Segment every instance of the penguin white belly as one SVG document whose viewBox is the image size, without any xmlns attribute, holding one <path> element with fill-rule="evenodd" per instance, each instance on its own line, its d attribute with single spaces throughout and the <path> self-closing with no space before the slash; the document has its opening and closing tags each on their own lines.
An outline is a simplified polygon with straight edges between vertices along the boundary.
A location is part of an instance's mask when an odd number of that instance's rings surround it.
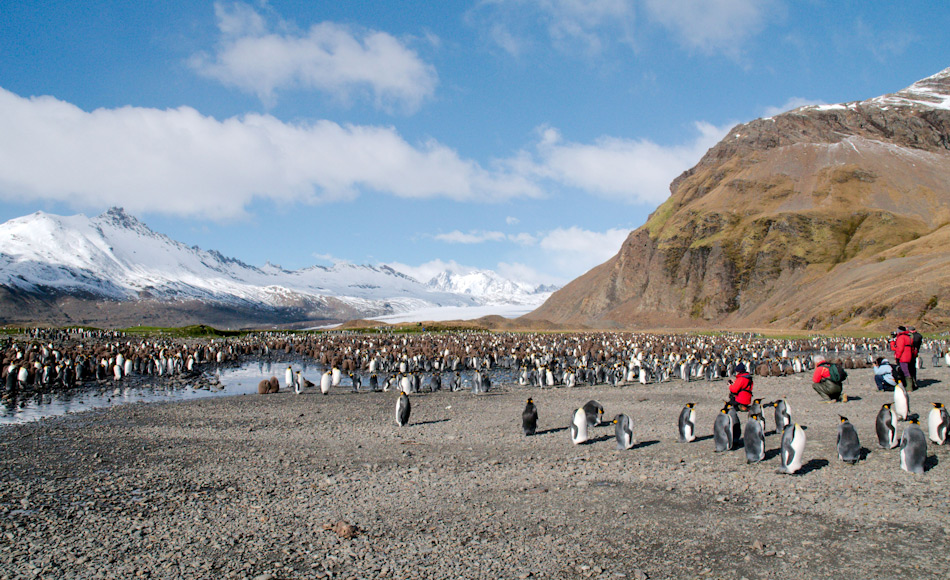
<svg viewBox="0 0 950 580">
<path fill-rule="evenodd" d="M 325 372 L 322 376 L 320 385 L 321 393 L 325 395 L 329 392 L 331 385 L 332 380 L 331 379 L 331 372 Z"/>
<path fill-rule="evenodd" d="M 909 411 L 909 398 L 907 392 L 899 382 L 894 389 L 894 403 L 893 410 L 897 416 L 901 421 L 905 421 L 907 419 Z"/>
<path fill-rule="evenodd" d="M 342 379 L 342 375 L 341 371 L 337 368 L 333 368 L 331 374 L 332 382 L 332 386 L 340 386 Z"/>
<path fill-rule="evenodd" d="M 586 442 L 588 439 L 587 415 L 583 407 L 576 409 L 573 415 L 570 427 L 571 437 L 572 443 L 579 444 Z"/>
<path fill-rule="evenodd" d="M 801 469 L 803 461 L 803 452 L 805 447 L 806 439 L 805 431 L 796 423 L 785 428 L 782 437 L 780 456 L 781 458 L 781 472 L 788 474 L 792 474 Z"/>
<path fill-rule="evenodd" d="M 928 417 L 928 433 L 930 441 L 938 445 L 943 445 L 946 440 L 948 426 L 945 420 L 946 411 L 942 408 L 935 407 L 930 410 Z"/>
</svg>

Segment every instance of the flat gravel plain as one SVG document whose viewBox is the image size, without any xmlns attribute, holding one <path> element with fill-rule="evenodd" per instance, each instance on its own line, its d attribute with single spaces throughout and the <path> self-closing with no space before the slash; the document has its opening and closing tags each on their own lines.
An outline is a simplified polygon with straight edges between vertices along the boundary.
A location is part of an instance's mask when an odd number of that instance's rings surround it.
<svg viewBox="0 0 950 580">
<path fill-rule="evenodd" d="M 793 420 L 808 428 L 804 467 L 798 475 L 777 475 L 779 439 L 768 408 L 765 462 L 748 465 L 742 449 L 716 455 L 711 435 L 713 422 L 726 393 L 726 381 L 544 389 L 502 385 L 486 394 L 440 392 L 412 396 L 411 423 L 400 429 L 394 419 L 396 393 L 311 392 L 237 396 L 167 404 L 133 404 L 0 428 L 0 578 L 246 578 L 250 579 L 349 578 L 600 578 L 948 578 L 950 568 L 950 446 L 929 446 L 926 474 L 913 475 L 900 470 L 898 451 L 879 449 L 874 431 L 876 413 L 893 395 L 875 391 L 870 369 L 855 369 L 846 384 L 847 403 L 823 404 L 810 387 L 810 375 L 755 378 L 755 395 L 767 401 L 784 396 L 791 404 Z M 594 427 L 590 444 L 572 445 L 567 427 L 573 410 L 593 398 L 604 405 L 608 419 L 621 412 L 632 416 L 638 444 L 631 450 L 617 451 L 612 426 Z M 936 367 L 919 372 L 924 387 L 911 395 L 911 411 L 919 413 L 924 430 L 931 400 L 950 404 L 950 370 Z M 839 413 L 851 419 L 867 452 L 855 466 L 838 461 L 835 445 Z M 676 420 L 685 402 L 696 402 L 699 439 L 686 445 L 677 441 Z M 521 434 L 520 415 L 527 397 L 535 399 L 540 415 L 538 435 Z"/>
</svg>

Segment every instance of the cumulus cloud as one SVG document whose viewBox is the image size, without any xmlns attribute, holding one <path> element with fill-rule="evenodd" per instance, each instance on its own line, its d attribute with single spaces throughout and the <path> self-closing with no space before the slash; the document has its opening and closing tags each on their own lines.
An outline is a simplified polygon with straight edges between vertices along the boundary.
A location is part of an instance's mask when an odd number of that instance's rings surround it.
<svg viewBox="0 0 950 580">
<path fill-rule="evenodd" d="M 275 27 L 268 25 L 264 17 L 248 5 L 241 3 L 229 4 L 215 3 L 215 11 L 221 38 L 213 54 L 197 54 L 189 62 L 199 74 L 255 95 L 268 105 L 275 104 L 277 90 L 298 88 L 322 91 L 346 103 L 356 94 L 370 94 L 376 106 L 387 111 L 400 110 L 412 113 L 434 93 L 438 78 L 435 68 L 425 62 L 404 42 L 387 33 L 373 30 L 357 30 L 332 22 L 317 23 L 305 32 L 294 31 L 291 26 L 279 22 Z"/>
<path fill-rule="evenodd" d="M 517 218 L 512 216 L 508 216 L 507 218 L 506 216 L 506 224 L 511 225 L 517 225 L 521 221 Z"/>
<path fill-rule="evenodd" d="M 643 4 L 648 16 L 672 32 L 682 45 L 708 53 L 719 52 L 734 56 L 739 53 L 744 42 L 764 29 L 769 17 L 782 16 L 782 4 L 776 0 L 646 0 Z"/>
<path fill-rule="evenodd" d="M 823 105 L 827 103 L 819 100 L 814 100 L 798 97 L 790 97 L 783 105 L 766 107 L 764 112 L 766 116 L 770 117 L 805 106 Z"/>
<path fill-rule="evenodd" d="M 62 201 L 74 207 L 100 207 L 119 204 L 131 211 L 225 219 L 244 216 L 244 209 L 255 199 L 286 203 L 352 199 L 365 189 L 406 198 L 446 198 L 462 201 L 489 201 L 541 195 L 541 190 L 531 179 L 501 167 L 484 168 L 434 140 L 413 146 L 390 127 L 342 125 L 333 122 L 285 123 L 269 115 L 251 114 L 219 121 L 188 107 L 166 110 L 132 107 L 86 111 L 52 97 L 24 98 L 0 88 L 0 197 L 7 199 Z"/>
<path fill-rule="evenodd" d="M 719 127 L 700 122 L 696 124 L 697 135 L 690 142 L 678 145 L 664 146 L 645 140 L 634 140 L 611 137 L 602 137 L 593 143 L 574 143 L 565 141 L 555 128 L 542 128 L 535 152 L 524 151 L 511 163 L 517 172 L 569 185 L 606 198 L 631 203 L 658 204 L 668 197 L 670 184 L 675 177 L 698 162 L 702 155 L 726 135 L 731 126 Z"/>
<path fill-rule="evenodd" d="M 557 228 L 546 233 L 539 241 L 539 245 L 558 272 L 573 278 L 602 263 L 615 255 L 630 232 L 626 229 L 610 229 L 603 232 L 592 231 L 575 226 L 567 228 Z"/>
</svg>

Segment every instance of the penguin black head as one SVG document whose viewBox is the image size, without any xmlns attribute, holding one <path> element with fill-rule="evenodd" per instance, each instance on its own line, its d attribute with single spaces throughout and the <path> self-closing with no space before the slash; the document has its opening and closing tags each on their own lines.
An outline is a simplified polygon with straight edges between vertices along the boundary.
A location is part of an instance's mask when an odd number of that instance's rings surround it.
<svg viewBox="0 0 950 580">
<path fill-rule="evenodd" d="M 932 404 L 934 408 L 935 408 L 939 409 L 944 407 L 944 405 L 943 403 L 933 402 Z"/>
<path fill-rule="evenodd" d="M 919 418 L 916 416 L 910 416 L 912 417 L 908 417 L 907 421 L 915 425 L 919 425 Z"/>
<path fill-rule="evenodd" d="M 533 399 L 531 398 L 530 397 L 527 401 L 528 404 L 533 404 Z"/>
<path fill-rule="evenodd" d="M 686 404 L 686 407 L 691 409 L 694 408 L 695 405 L 696 404 L 691 402 Z"/>
<path fill-rule="evenodd" d="M 849 421 L 847 417 L 841 416 L 839 414 L 839 419 L 841 423 L 845 423 Z"/>
<path fill-rule="evenodd" d="M 891 404 L 890 403 L 886 403 L 882 405 L 882 409 L 889 409 L 891 408 Z"/>
</svg>

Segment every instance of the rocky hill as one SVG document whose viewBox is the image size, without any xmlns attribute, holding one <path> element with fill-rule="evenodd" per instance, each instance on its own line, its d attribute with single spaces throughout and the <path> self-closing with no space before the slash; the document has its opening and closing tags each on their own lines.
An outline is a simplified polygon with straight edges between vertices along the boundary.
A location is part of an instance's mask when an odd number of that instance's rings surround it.
<svg viewBox="0 0 950 580">
<path fill-rule="evenodd" d="M 693 167 L 671 183 L 671 195 L 640 228 L 630 234 L 616 256 L 562 288 L 527 318 L 608 327 L 717 325 L 814 329 L 885 328 L 898 322 L 916 323 L 920 328 L 946 328 L 950 321 L 950 68 L 894 94 L 846 104 L 805 107 L 737 126 Z"/>
</svg>

